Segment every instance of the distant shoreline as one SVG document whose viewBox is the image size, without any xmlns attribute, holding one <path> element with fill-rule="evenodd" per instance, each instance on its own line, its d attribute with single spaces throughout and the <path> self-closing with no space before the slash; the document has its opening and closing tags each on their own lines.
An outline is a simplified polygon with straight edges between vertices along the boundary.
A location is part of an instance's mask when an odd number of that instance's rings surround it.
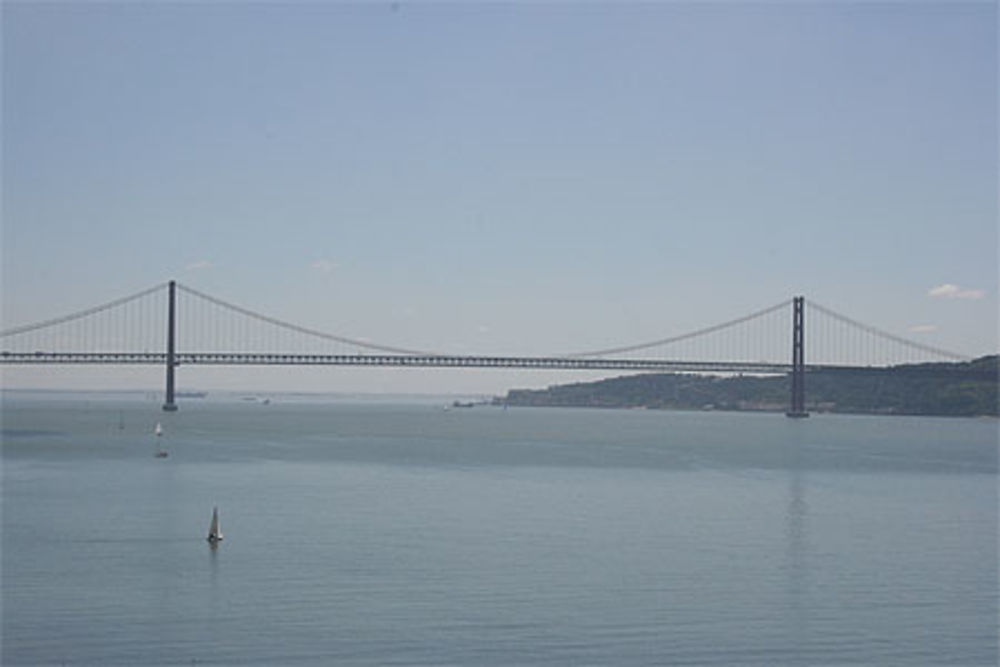
<svg viewBox="0 0 1000 667">
<path fill-rule="evenodd" d="M 998 356 L 992 355 L 969 362 L 906 365 L 875 369 L 831 369 L 811 371 L 806 373 L 806 410 L 815 413 L 903 416 L 1000 416 L 998 405 Z M 788 409 L 790 382 L 788 376 L 712 376 L 676 373 L 650 373 L 612 378 L 592 382 L 558 385 L 539 390 L 515 389 L 494 401 L 498 404 L 519 407 L 575 407 L 780 413 Z"/>
</svg>

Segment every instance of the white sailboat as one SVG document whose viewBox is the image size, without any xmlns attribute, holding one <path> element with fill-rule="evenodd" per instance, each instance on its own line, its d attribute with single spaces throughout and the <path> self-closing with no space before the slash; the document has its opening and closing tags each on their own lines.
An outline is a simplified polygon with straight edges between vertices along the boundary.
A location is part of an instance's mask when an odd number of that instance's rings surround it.
<svg viewBox="0 0 1000 667">
<path fill-rule="evenodd" d="M 219 516 L 217 507 L 214 507 L 209 532 L 207 539 L 211 545 L 215 546 L 224 539 L 220 527 Z"/>
<path fill-rule="evenodd" d="M 155 427 L 154 432 L 156 436 L 157 445 L 157 449 L 154 455 L 155 458 L 166 458 L 169 454 L 164 450 L 163 450 L 160 443 L 163 432 L 162 425 L 158 422 Z"/>
</svg>

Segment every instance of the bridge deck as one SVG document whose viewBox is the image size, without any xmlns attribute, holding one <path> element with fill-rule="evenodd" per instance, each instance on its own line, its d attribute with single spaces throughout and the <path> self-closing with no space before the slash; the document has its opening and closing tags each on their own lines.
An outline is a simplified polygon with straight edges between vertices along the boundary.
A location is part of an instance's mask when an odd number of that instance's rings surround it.
<svg viewBox="0 0 1000 667">
<path fill-rule="evenodd" d="M 729 361 L 725 362 L 579 357 L 478 356 L 444 355 L 341 355 L 242 353 L 176 353 L 174 366 L 218 366 L 222 365 L 267 366 L 354 366 L 377 367 L 522 369 L 555 370 L 620 370 L 674 372 L 772 374 L 792 373 L 792 363 Z M 2 351 L 0 355 L 0 365 L 86 364 L 123 365 L 166 365 L 167 353 L 83 352 L 20 352 Z M 992 371 L 977 372 L 952 364 L 921 364 L 898 366 L 863 366 L 820 364 L 805 364 L 805 371 L 876 373 L 890 371 L 926 375 L 962 375 L 996 379 Z"/>
<path fill-rule="evenodd" d="M 615 370 L 669 371 L 736 373 L 788 373 L 791 369 L 791 364 L 767 362 L 728 362 L 568 357 L 530 357 L 435 355 L 337 355 L 246 353 L 176 353 L 174 365 L 304 365 L 463 368 L 508 368 L 566 370 Z M 5 351 L 0 354 L 0 364 L 92 364 L 165 365 L 166 353 L 70 353 L 42 352 L 22 353 Z"/>
</svg>

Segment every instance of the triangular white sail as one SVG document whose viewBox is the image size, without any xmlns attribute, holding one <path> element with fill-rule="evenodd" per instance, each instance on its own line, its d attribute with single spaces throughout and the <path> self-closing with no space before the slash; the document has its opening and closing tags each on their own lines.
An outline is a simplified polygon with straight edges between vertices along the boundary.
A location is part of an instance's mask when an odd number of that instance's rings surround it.
<svg viewBox="0 0 1000 667">
<path fill-rule="evenodd" d="M 213 508 L 213 513 L 209 533 L 207 538 L 210 543 L 217 543 L 223 539 L 223 535 L 220 528 L 219 516 L 217 507 Z"/>
<path fill-rule="evenodd" d="M 162 449 L 160 443 L 163 432 L 162 425 L 158 422 L 155 427 L 154 432 L 156 436 L 157 447 L 156 451 L 154 455 L 157 458 L 166 458 L 168 455 L 166 451 Z"/>
</svg>

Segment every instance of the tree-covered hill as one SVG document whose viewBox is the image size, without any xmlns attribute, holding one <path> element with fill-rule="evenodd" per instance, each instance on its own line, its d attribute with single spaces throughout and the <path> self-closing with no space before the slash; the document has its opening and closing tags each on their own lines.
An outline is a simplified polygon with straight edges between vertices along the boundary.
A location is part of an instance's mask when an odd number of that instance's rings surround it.
<svg viewBox="0 0 1000 667">
<path fill-rule="evenodd" d="M 806 374 L 807 410 L 814 411 L 878 414 L 972 416 L 998 415 L 998 356 L 994 355 L 963 363 L 905 365 L 884 369 L 830 369 L 811 371 Z M 594 382 L 552 386 L 543 390 L 512 390 L 497 402 L 518 406 L 536 406 L 783 411 L 788 407 L 791 380 L 786 376 L 717 376 L 665 373 L 624 376 Z"/>
</svg>

